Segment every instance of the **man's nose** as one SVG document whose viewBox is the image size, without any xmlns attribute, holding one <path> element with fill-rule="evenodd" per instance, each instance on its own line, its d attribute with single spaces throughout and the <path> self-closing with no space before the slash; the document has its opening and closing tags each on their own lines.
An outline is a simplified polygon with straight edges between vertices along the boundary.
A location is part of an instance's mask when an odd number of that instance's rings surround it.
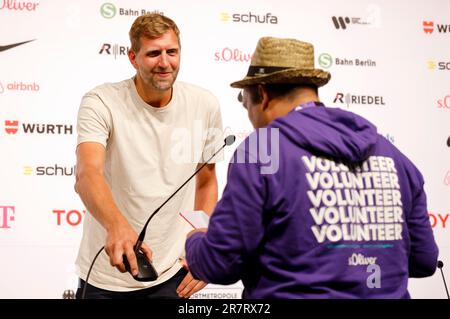
<svg viewBox="0 0 450 319">
<path fill-rule="evenodd" d="M 162 52 L 160 56 L 159 62 L 159 66 L 165 68 L 169 66 L 168 58 L 167 53 L 163 52 Z"/>
</svg>

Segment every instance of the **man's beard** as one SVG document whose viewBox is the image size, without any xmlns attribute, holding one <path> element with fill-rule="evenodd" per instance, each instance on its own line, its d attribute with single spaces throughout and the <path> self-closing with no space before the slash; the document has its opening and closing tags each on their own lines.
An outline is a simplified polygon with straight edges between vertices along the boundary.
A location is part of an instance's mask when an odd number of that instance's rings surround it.
<svg viewBox="0 0 450 319">
<path fill-rule="evenodd" d="M 156 77 L 149 78 L 150 86 L 159 91 L 165 91 L 171 88 L 176 79 L 178 74 L 178 70 L 173 72 L 172 71 L 171 78 L 169 79 L 158 79 L 157 81 Z"/>
</svg>

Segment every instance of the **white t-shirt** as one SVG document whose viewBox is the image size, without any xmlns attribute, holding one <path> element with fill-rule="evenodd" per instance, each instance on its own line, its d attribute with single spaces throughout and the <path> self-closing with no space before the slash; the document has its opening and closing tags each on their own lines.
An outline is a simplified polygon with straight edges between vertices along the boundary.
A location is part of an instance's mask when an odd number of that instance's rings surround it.
<svg viewBox="0 0 450 319">
<path fill-rule="evenodd" d="M 117 206 L 135 230 L 139 234 L 149 216 L 195 171 L 197 164 L 205 161 L 224 144 L 220 108 L 218 101 L 210 92 L 197 86 L 177 81 L 174 85 L 171 101 L 167 106 L 160 108 L 153 107 L 144 102 L 137 92 L 133 78 L 116 83 L 109 83 L 98 86 L 86 94 L 82 99 L 78 115 L 78 144 L 85 142 L 98 142 L 106 148 L 106 157 L 104 174 Z M 127 291 L 145 288 L 159 284 L 171 278 L 180 268 L 178 258 L 184 255 L 184 245 L 187 232 L 193 229 L 178 215 L 180 211 L 192 210 L 194 206 L 195 177 L 169 201 L 153 218 L 148 225 L 145 242 L 153 251 L 153 264 L 160 276 L 154 282 L 138 282 L 128 273 L 121 273 L 109 264 L 109 258 L 105 252 L 101 253 L 94 265 L 88 283 L 100 288 L 115 291 Z M 106 231 L 89 212 L 85 217 L 81 244 L 76 262 L 78 275 L 84 280 L 97 251 L 105 245 Z M 223 154 L 219 154 L 211 162 L 217 161 Z"/>
</svg>

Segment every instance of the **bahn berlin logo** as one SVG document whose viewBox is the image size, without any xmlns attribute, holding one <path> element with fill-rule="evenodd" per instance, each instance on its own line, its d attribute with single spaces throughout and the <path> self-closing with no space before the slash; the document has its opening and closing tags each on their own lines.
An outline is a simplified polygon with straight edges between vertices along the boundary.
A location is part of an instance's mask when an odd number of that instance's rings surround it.
<svg viewBox="0 0 450 319">
<path fill-rule="evenodd" d="M 376 61 L 368 58 L 351 58 L 337 57 L 333 58 L 329 53 L 323 53 L 318 56 L 318 63 L 322 68 L 327 69 L 334 65 L 339 66 L 346 66 L 367 67 L 376 67 L 377 65 Z"/>
<path fill-rule="evenodd" d="M 120 16 L 133 16 L 135 17 L 151 13 L 157 13 L 163 15 L 163 12 L 156 10 L 151 11 L 144 9 L 137 9 L 117 7 L 112 3 L 103 3 L 100 7 L 100 14 L 106 19 L 110 19 L 114 18 L 117 14 Z"/>
</svg>

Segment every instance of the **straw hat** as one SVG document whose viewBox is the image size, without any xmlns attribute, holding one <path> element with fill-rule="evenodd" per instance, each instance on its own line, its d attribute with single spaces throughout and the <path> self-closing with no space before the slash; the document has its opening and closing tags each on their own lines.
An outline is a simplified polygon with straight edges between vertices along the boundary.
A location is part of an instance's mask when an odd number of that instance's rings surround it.
<svg viewBox="0 0 450 319">
<path fill-rule="evenodd" d="M 280 83 L 285 83 L 312 84 L 318 87 L 325 85 L 330 80 L 331 76 L 329 72 L 314 68 L 314 48 L 312 44 L 294 39 L 286 39 L 270 37 L 262 37 L 258 42 L 254 53 L 252 57 L 250 66 L 246 77 L 242 80 L 231 83 L 231 87 L 236 88 L 242 88 L 249 85 L 259 84 Z"/>
</svg>

